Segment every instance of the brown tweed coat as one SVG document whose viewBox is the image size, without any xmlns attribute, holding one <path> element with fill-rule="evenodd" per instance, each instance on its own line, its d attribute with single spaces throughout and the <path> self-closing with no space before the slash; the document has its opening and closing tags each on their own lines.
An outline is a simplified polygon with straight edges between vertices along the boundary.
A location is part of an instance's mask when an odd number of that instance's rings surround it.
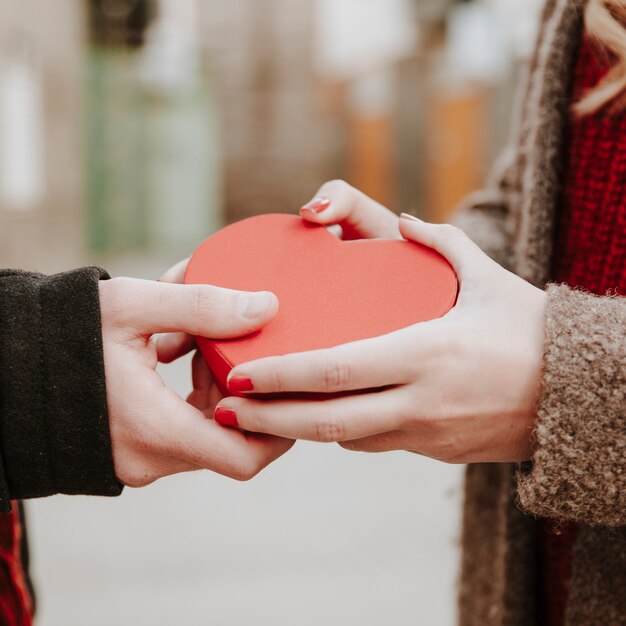
<svg viewBox="0 0 626 626">
<path fill-rule="evenodd" d="M 567 610 L 567 626 L 626 626 L 626 298 L 593 296 L 561 285 L 548 285 L 543 383 L 538 408 L 535 451 L 531 462 L 518 467 L 504 464 L 470 466 L 467 471 L 463 537 L 463 557 L 460 590 L 460 623 L 464 626 L 529 626 L 541 623 L 536 598 L 536 516 L 576 521 L 582 526 L 574 548 L 572 585 Z M 499 164 L 488 188 L 469 197 L 456 221 L 485 251 L 502 264 L 538 287 L 549 283 L 555 211 L 561 192 L 565 129 L 569 116 L 573 69 L 583 30 L 583 11 L 586 0 L 547 0 L 537 46 L 523 85 L 512 145 Z"/>
</svg>

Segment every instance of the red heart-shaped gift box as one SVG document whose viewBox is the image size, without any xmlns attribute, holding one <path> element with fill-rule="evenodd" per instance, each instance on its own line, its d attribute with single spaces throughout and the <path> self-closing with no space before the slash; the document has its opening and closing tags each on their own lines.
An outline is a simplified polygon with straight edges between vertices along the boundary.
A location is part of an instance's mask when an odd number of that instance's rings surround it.
<svg viewBox="0 0 626 626">
<path fill-rule="evenodd" d="M 435 319 L 444 315 L 455 305 L 458 289 L 457 278 L 450 264 L 437 252 L 413 242 L 381 239 L 341 241 L 322 227 L 309 224 L 296 216 L 272 214 L 253 217 L 231 225 L 216 233 L 199 246 L 189 261 L 185 279 L 186 284 L 210 284 L 231 289 L 254 291 L 272 291 L 279 299 L 280 309 L 276 318 L 260 331 L 242 339 L 219 341 L 197 338 L 198 344 L 221 390 L 225 393 L 228 374 L 235 365 L 264 357 L 319 349 L 382 335 L 417 323 Z"/>
</svg>

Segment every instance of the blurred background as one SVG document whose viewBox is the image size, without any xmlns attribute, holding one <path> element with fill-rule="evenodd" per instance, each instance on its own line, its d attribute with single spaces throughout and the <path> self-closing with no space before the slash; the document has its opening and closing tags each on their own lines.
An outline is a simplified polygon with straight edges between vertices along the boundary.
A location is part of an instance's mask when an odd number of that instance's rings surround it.
<svg viewBox="0 0 626 626">
<path fill-rule="evenodd" d="M 396 211 L 409 211 L 433 221 L 445 221 L 463 196 L 482 184 L 491 161 L 506 141 L 517 74 L 533 45 L 541 0 L 0 0 L 0 266 L 55 272 L 87 263 L 101 264 L 114 273 L 154 278 L 220 226 L 255 213 L 297 211 L 326 179 L 343 178 Z M 453 625 L 462 470 L 402 454 L 373 457 L 350 455 L 336 448 L 301 444 L 249 485 L 238 485 L 210 475 L 175 477 L 112 502 L 85 498 L 54 498 L 29 505 L 35 574 L 40 592 L 40 626 L 212 624 L 217 625 L 399 624 Z M 163 370 L 163 377 L 182 394 L 189 388 L 187 359 Z"/>
</svg>

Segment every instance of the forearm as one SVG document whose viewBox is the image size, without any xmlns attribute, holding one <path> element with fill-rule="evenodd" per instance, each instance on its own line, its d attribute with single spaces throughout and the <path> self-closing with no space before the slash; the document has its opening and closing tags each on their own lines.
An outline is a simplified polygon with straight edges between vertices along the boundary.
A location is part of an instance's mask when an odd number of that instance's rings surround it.
<svg viewBox="0 0 626 626">
<path fill-rule="evenodd" d="M 108 276 L 96 267 L 85 269 L 49 277 L 10 270 L 0 271 L 0 454 L 2 461 L 0 472 L 0 505 L 5 512 L 10 506 L 9 499 L 34 498 L 58 493 L 75 494 L 116 495 L 121 491 L 113 470 L 107 410 L 97 281 Z"/>
</svg>

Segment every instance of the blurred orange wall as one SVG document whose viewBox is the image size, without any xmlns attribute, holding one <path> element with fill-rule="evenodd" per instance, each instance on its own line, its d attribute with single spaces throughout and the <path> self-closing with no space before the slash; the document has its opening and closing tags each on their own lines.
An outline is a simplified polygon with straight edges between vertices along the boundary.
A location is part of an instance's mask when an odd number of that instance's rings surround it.
<svg viewBox="0 0 626 626">
<path fill-rule="evenodd" d="M 489 130 L 488 125 L 488 93 L 482 88 L 476 87 L 459 94 L 440 92 L 434 94 L 427 107 L 427 123 L 426 196 L 426 219 L 435 222 L 447 222 L 460 201 L 467 195 L 481 186 L 484 176 L 484 164 L 487 159 Z"/>
<path fill-rule="evenodd" d="M 382 204 L 389 207 L 394 205 L 396 188 L 394 155 L 395 143 L 394 121 L 392 117 L 362 117 L 352 116 L 349 123 L 348 132 L 347 176 L 350 183 Z"/>
</svg>

